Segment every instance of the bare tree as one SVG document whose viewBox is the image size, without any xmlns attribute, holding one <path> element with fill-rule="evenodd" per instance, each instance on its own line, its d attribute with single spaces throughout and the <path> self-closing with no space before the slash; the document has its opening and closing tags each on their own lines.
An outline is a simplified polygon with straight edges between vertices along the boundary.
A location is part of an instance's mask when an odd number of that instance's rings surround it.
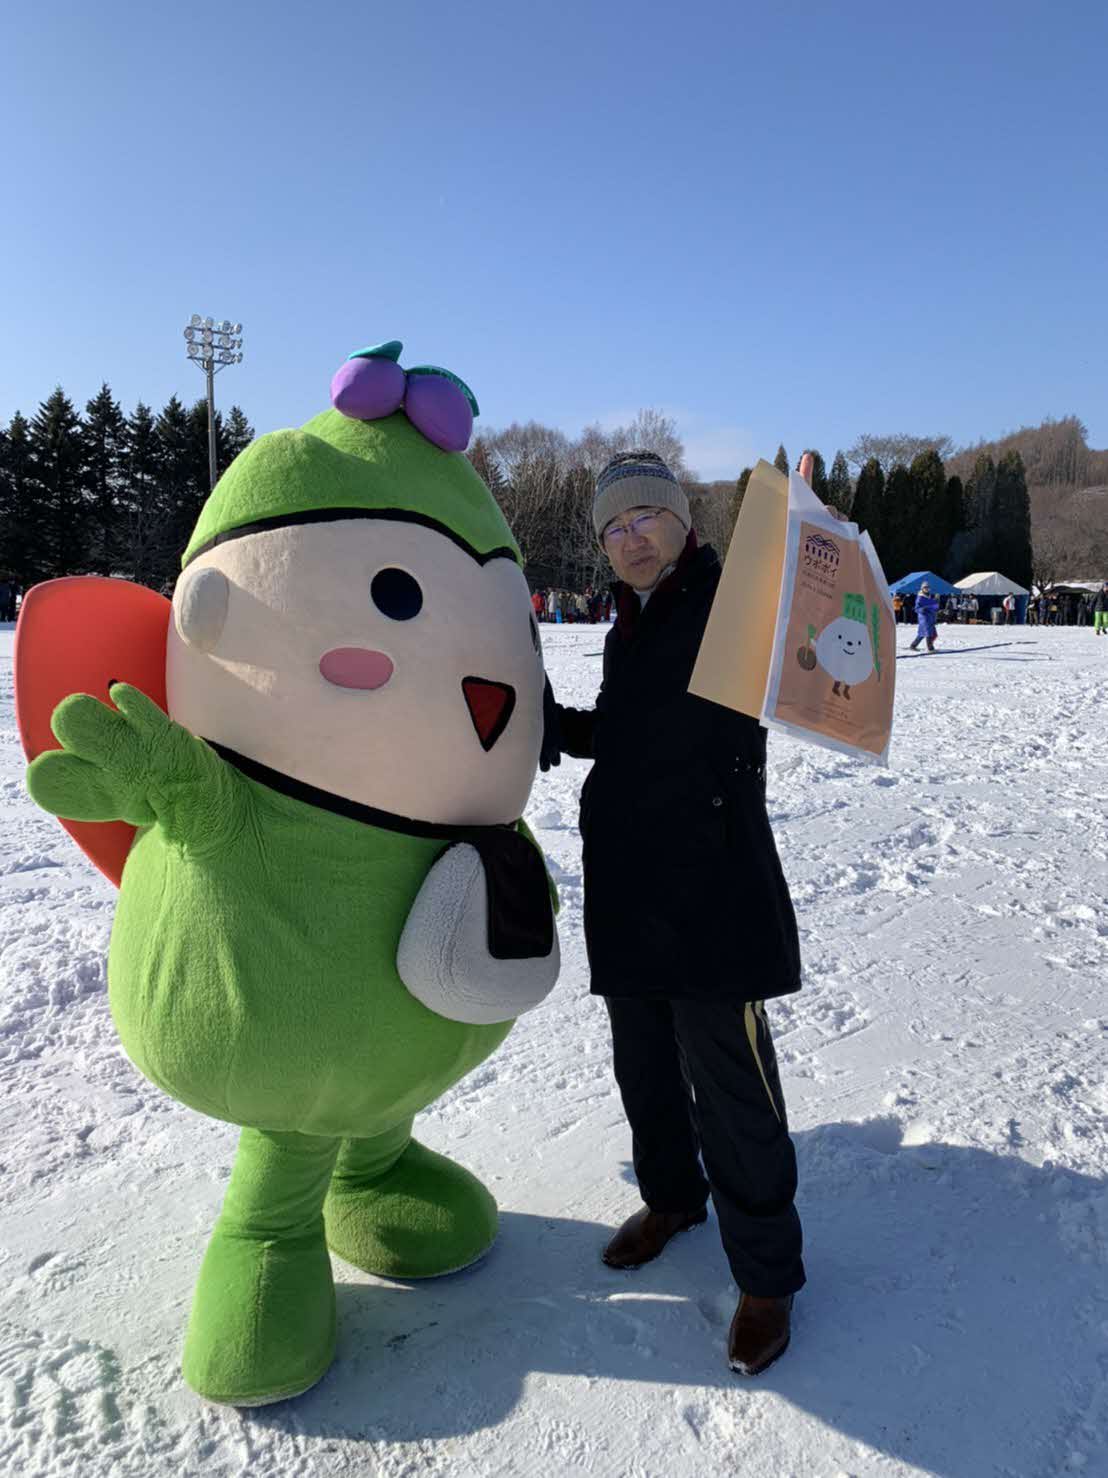
<svg viewBox="0 0 1108 1478">
<path fill-rule="evenodd" d="M 569 464 L 571 443 L 568 437 L 560 430 L 532 421 L 525 424 L 513 423 L 505 429 L 482 432 L 481 441 L 491 459 L 495 461 L 504 475 L 510 480 L 515 476 L 516 469 L 542 459 L 552 461 L 562 468 Z"/>
<path fill-rule="evenodd" d="M 1032 547 L 1032 582 L 1041 591 L 1048 591 L 1064 578 L 1082 578 L 1073 571 L 1080 569 L 1085 541 L 1082 530 L 1062 520 L 1057 520 L 1034 535 Z"/>
<path fill-rule="evenodd" d="M 698 533 L 721 549 L 726 547 L 737 510 L 734 482 L 704 487 L 693 483 L 684 460 L 684 448 L 673 418 L 650 408 L 641 410 L 628 425 L 605 429 L 598 424 L 586 427 L 576 442 L 557 429 L 533 422 L 483 431 L 470 447 L 469 458 L 496 498 L 523 552 L 527 574 L 533 585 L 578 591 L 606 586 L 612 574 L 592 528 L 592 510 L 596 477 L 612 456 L 630 450 L 652 451 L 664 459 L 695 501 Z"/>
<path fill-rule="evenodd" d="M 1018 451 L 1023 461 L 1029 486 L 1078 488 L 1087 485 L 1108 471 L 1108 458 L 1104 452 L 1091 451 L 1087 444 L 1087 428 L 1075 414 L 1060 419 L 1048 418 L 1036 427 L 1025 426 L 1000 438 L 960 449 L 950 461 L 950 470 L 964 477 L 978 456 L 988 453 L 998 462 L 1007 451 Z"/>
<path fill-rule="evenodd" d="M 846 459 L 856 474 L 872 458 L 880 464 L 883 471 L 888 473 L 898 462 L 908 466 L 917 455 L 934 450 L 945 462 L 954 451 L 954 443 L 948 435 L 914 436 L 907 433 L 894 433 L 882 435 L 862 434 L 845 453 Z"/>
<path fill-rule="evenodd" d="M 675 476 L 680 480 L 691 476 L 685 464 L 683 442 L 678 433 L 675 419 L 655 409 L 640 410 L 632 422 L 625 428 L 621 428 L 621 433 L 626 439 L 625 450 L 647 450 L 661 456 Z"/>
<path fill-rule="evenodd" d="M 738 514 L 741 499 L 735 481 L 728 480 L 709 483 L 685 482 L 684 486 L 689 499 L 694 528 L 701 543 L 711 544 L 722 557 L 727 551 Z"/>
<path fill-rule="evenodd" d="M 605 430 L 597 423 L 585 427 L 573 448 L 573 461 L 589 471 L 595 479 L 605 465 L 621 450 L 627 450 L 626 443 L 621 443 L 622 432 Z"/>
<path fill-rule="evenodd" d="M 549 454 L 538 454 L 517 463 L 510 479 L 506 478 L 496 495 L 499 503 L 522 551 L 527 566 L 541 566 L 549 563 L 551 525 L 556 519 L 561 485 L 565 474 L 557 459 Z"/>
<path fill-rule="evenodd" d="M 635 450 L 650 451 L 660 456 L 678 479 L 683 480 L 691 476 L 685 462 L 684 445 L 673 418 L 654 408 L 641 409 L 628 425 L 606 429 L 597 424 L 587 426 L 571 449 L 572 462 L 588 468 L 595 477 L 613 457 L 623 452 Z"/>
</svg>

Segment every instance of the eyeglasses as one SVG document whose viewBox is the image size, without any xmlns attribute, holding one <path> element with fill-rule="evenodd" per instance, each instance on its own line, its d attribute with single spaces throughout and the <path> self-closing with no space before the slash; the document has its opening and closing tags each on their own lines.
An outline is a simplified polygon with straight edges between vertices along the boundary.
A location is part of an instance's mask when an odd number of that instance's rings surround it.
<svg viewBox="0 0 1108 1478">
<path fill-rule="evenodd" d="M 624 525 L 612 524 L 604 529 L 602 539 L 605 544 L 620 544 L 629 533 L 633 532 L 638 538 L 654 531 L 665 511 L 661 509 L 655 509 L 640 514 Z"/>
</svg>

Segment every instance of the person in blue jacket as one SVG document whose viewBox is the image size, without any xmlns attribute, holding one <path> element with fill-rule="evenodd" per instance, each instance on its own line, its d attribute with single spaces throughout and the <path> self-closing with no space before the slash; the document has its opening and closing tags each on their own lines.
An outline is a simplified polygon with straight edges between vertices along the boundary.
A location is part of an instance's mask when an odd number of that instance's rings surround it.
<svg viewBox="0 0 1108 1478">
<path fill-rule="evenodd" d="M 936 621 L 939 604 L 938 598 L 931 594 L 928 581 L 921 585 L 915 604 L 918 621 L 918 629 L 916 638 L 910 645 L 910 650 L 916 650 L 920 642 L 925 640 L 929 652 L 933 652 L 936 635 Z"/>
</svg>

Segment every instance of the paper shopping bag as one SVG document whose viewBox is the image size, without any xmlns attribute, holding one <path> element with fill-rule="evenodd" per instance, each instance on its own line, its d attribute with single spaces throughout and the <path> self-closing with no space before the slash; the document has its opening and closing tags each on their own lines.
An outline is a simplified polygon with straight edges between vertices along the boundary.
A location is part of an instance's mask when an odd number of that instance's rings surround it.
<svg viewBox="0 0 1108 1478">
<path fill-rule="evenodd" d="M 799 474 L 785 477 L 762 462 L 750 479 L 689 690 L 809 741 L 882 763 L 886 761 L 891 734 L 895 688 L 895 621 L 888 586 L 870 538 L 855 525 L 832 517 Z"/>
<path fill-rule="evenodd" d="M 776 628 L 788 517 L 788 479 L 765 460 L 760 460 L 749 478 L 688 691 L 761 720 Z"/>
</svg>

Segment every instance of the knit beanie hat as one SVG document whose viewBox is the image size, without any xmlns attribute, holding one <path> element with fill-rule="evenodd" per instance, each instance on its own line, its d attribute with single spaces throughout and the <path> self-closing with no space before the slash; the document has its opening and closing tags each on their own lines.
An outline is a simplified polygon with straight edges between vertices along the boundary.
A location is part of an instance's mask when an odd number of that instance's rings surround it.
<svg viewBox="0 0 1108 1478">
<path fill-rule="evenodd" d="M 676 478 L 660 456 L 647 451 L 630 451 L 619 455 L 608 463 L 597 480 L 592 513 L 595 533 L 599 541 L 606 525 L 619 515 L 634 507 L 660 507 L 672 511 L 687 531 L 691 526 L 691 515 L 688 500 Z"/>
</svg>

